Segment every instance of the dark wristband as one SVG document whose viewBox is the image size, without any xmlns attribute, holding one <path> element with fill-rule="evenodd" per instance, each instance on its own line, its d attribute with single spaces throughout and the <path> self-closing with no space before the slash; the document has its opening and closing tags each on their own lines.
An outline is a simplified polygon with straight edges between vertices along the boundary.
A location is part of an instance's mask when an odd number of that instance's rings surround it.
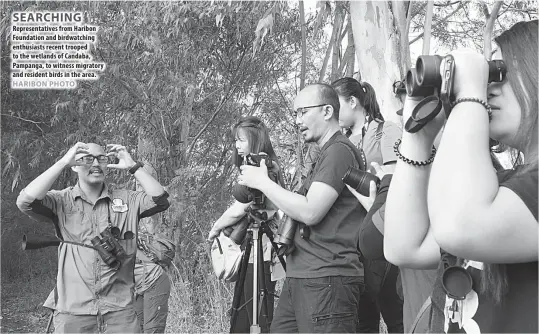
<svg viewBox="0 0 539 334">
<path fill-rule="evenodd" d="M 130 174 L 134 174 L 139 168 L 143 166 L 143 163 L 141 162 L 137 162 L 134 166 L 129 169 L 128 171 Z"/>
</svg>

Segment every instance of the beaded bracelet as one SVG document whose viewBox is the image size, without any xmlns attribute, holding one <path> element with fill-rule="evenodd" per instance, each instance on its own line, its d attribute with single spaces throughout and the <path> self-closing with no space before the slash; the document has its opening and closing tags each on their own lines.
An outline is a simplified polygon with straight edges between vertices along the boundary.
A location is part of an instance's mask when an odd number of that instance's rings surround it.
<svg viewBox="0 0 539 334">
<path fill-rule="evenodd" d="M 463 102 L 475 102 L 480 104 L 484 106 L 488 114 L 489 120 L 490 122 L 492 119 L 492 110 L 490 105 L 485 101 L 478 98 L 473 98 L 469 97 L 471 98 L 459 98 L 454 101 L 451 105 L 451 109 L 453 109 L 454 108 L 456 104 Z"/>
<path fill-rule="evenodd" d="M 426 166 L 432 163 L 436 154 L 436 149 L 433 145 L 432 152 L 430 158 L 424 161 L 417 161 L 407 158 L 400 153 L 399 148 L 399 147 L 401 143 L 401 139 L 398 139 L 395 143 L 393 148 L 395 153 L 398 158 L 409 164 L 416 166 Z"/>
</svg>

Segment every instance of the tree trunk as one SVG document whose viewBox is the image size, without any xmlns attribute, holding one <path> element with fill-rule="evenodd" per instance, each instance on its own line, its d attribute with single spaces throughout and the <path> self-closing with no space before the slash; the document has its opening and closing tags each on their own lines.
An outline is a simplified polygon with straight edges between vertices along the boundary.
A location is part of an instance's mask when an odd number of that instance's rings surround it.
<svg viewBox="0 0 539 334">
<path fill-rule="evenodd" d="M 301 63 L 300 86 L 300 90 L 304 88 L 305 87 L 306 73 L 306 60 L 307 56 L 306 51 L 306 35 L 304 7 L 304 5 L 303 1 L 300 1 L 299 4 L 300 15 L 301 33 L 301 48 L 302 54 L 301 59 Z"/>
<path fill-rule="evenodd" d="M 393 22 L 393 16 L 388 7 L 388 2 L 368 1 L 350 1 L 350 8 L 353 33 L 356 49 L 361 51 L 356 53 L 362 80 L 370 83 L 375 89 L 384 118 L 399 122 L 396 112 L 402 107 L 402 102 L 393 94 L 392 86 L 395 81 L 402 79 L 409 66 L 410 55 L 407 43 L 403 46 L 399 36 L 394 32 L 397 30 Z M 404 19 L 401 26 L 406 27 L 405 15 L 400 15 L 399 20 Z M 404 4 L 397 3 L 395 7 L 401 7 L 404 13 Z M 407 32 L 402 37 L 407 41 Z"/>
<path fill-rule="evenodd" d="M 342 3 L 337 1 L 335 4 L 335 17 L 333 31 L 332 48 L 333 46 L 332 57 L 332 64 L 331 69 L 330 82 L 337 80 L 341 76 L 341 72 L 339 70 L 340 54 L 339 56 L 341 46 L 340 39 L 342 29 L 343 21 L 343 12 Z"/>
<path fill-rule="evenodd" d="M 167 228 L 167 235 L 172 236 L 176 244 L 176 252 L 175 263 L 179 263 L 182 258 L 182 237 L 184 237 L 183 231 L 186 219 L 185 208 L 189 206 L 189 200 L 186 195 L 185 185 L 183 180 L 177 180 L 184 173 L 176 174 L 183 169 L 187 168 L 188 164 L 188 156 L 186 153 L 189 146 L 188 142 L 191 122 L 192 118 L 192 112 L 196 88 L 192 85 L 188 85 L 185 92 L 185 102 L 181 109 L 182 113 L 177 116 L 182 118 L 181 127 L 179 137 L 179 153 L 180 161 L 177 163 L 175 172 L 176 176 L 172 179 L 167 189 L 170 195 L 170 199 L 171 205 L 167 211 L 170 223 Z"/>
<path fill-rule="evenodd" d="M 427 2 L 427 8 L 425 18 L 424 37 L 423 42 L 423 46 L 422 55 L 429 55 L 430 53 L 431 29 L 432 25 L 433 8 L 434 4 L 432 0 Z"/>
<path fill-rule="evenodd" d="M 355 64 L 355 47 L 353 34 L 351 18 L 351 15 L 348 15 L 348 47 L 350 51 L 348 55 L 346 73 L 345 71 L 345 76 L 348 77 L 353 77 L 354 70 Z"/>
<path fill-rule="evenodd" d="M 484 35 L 484 54 L 487 60 L 490 60 L 492 57 L 492 36 L 494 25 L 498 15 L 498 13 L 503 3 L 502 1 L 497 1 L 494 5 L 490 14 L 488 12 L 487 8 L 485 14 L 487 22 L 486 20 Z M 486 7 L 486 4 L 483 5 Z"/>
</svg>

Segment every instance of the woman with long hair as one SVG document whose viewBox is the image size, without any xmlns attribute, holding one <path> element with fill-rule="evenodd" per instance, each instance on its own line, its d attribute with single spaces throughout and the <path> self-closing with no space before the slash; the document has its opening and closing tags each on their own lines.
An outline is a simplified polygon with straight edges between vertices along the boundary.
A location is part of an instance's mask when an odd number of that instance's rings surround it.
<svg viewBox="0 0 539 334">
<path fill-rule="evenodd" d="M 348 130 L 350 141 L 364 152 L 367 165 L 376 164 L 381 166 L 386 174 L 391 174 L 397 159 L 392 147 L 394 142 L 401 137 L 401 130 L 394 122 L 385 121 L 378 104 L 374 88 L 366 82 L 360 82 L 353 78 L 344 77 L 331 84 L 338 94 L 340 103 L 339 124 L 343 129 Z M 384 259 L 369 259 L 362 255 L 361 260 L 364 265 L 366 289 L 360 298 L 358 313 L 359 320 L 357 330 L 359 332 L 379 332 L 380 317 L 381 313 L 390 333 L 403 333 L 403 303 L 397 292 L 397 286 L 398 268 Z M 361 231 L 359 245 L 362 254 L 368 254 L 370 246 L 381 249 L 383 245 L 372 244 L 372 239 L 382 243 L 382 236 L 376 228 L 372 228 L 364 240 Z M 365 209 L 369 211 L 374 201 L 374 197 L 363 196 L 348 186 L 349 190 L 356 196 Z"/>
<path fill-rule="evenodd" d="M 257 116 L 247 116 L 240 119 L 235 125 L 232 130 L 235 140 L 235 144 L 232 156 L 232 160 L 238 169 L 251 154 L 258 154 L 265 153 L 275 166 L 271 169 L 276 176 L 276 182 L 284 186 L 283 178 L 279 166 L 277 157 L 270 140 L 268 128 Z M 214 224 L 207 239 L 212 240 L 218 236 L 225 227 L 234 225 L 246 216 L 246 210 L 253 204 L 250 192 L 245 186 L 237 186 L 234 191 L 235 201 Z M 252 301 L 246 304 L 253 296 L 253 290 L 252 286 L 253 276 L 253 252 L 250 259 L 240 302 L 243 307 L 238 313 L 234 328 L 231 328 L 231 333 L 249 333 L 252 321 Z M 272 279 L 270 268 L 274 254 L 270 240 L 264 234 L 262 240 L 265 279 L 267 291 L 266 297 L 268 301 L 268 318 L 261 317 L 259 322 L 262 333 L 268 333 L 273 318 L 275 283 Z M 266 199 L 263 205 L 264 209 L 273 212 L 277 210 L 271 202 Z"/>
<path fill-rule="evenodd" d="M 387 259 L 400 266 L 415 268 L 438 268 L 439 273 L 431 294 L 430 332 L 538 332 L 538 220 L 537 116 L 538 112 L 538 20 L 518 23 L 495 39 L 498 49 L 492 58 L 504 60 L 507 68 L 505 81 L 488 84 L 488 65 L 483 56 L 474 51 L 464 50 L 453 52 L 455 70 L 453 94 L 455 101 L 446 122 L 438 153 L 431 149 L 434 139 L 444 123 L 445 116 L 443 112 L 415 134 L 403 133 L 402 142 L 397 142 L 395 146 L 400 158 L 397 164 L 387 199 L 385 218 L 384 251 Z M 496 173 L 489 151 L 489 137 L 520 152 L 513 168 Z M 417 102 L 408 97 L 403 114 L 406 120 Z"/>
</svg>

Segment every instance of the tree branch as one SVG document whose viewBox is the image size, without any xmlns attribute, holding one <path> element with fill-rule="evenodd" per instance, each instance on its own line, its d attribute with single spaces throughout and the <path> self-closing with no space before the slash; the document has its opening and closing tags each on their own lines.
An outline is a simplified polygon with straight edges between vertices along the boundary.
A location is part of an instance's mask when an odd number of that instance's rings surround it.
<svg viewBox="0 0 539 334">
<path fill-rule="evenodd" d="M 503 3 L 502 1 L 497 1 L 494 5 L 490 14 L 488 14 L 488 8 L 486 18 L 487 19 L 485 27 L 483 44 L 484 48 L 484 54 L 488 61 L 490 60 L 492 55 L 492 36 L 494 25 L 498 15 L 498 13 Z"/>
<path fill-rule="evenodd" d="M 8 116 L 14 118 L 27 122 L 34 124 L 43 134 L 43 129 L 37 124 L 43 124 L 47 125 L 46 123 L 42 122 L 35 121 L 27 119 L 13 115 L 2 113 L 0 115 L 4 116 Z"/>
<path fill-rule="evenodd" d="M 446 16 L 435 23 L 432 27 L 433 28 L 444 22 L 450 17 L 453 15 L 459 10 L 464 7 L 464 2 L 460 2 L 458 7 L 452 12 L 450 13 Z M 411 41 L 410 40 L 409 45 L 413 44 L 415 42 L 423 37 L 424 33 L 424 32 L 420 34 Z"/>
</svg>

